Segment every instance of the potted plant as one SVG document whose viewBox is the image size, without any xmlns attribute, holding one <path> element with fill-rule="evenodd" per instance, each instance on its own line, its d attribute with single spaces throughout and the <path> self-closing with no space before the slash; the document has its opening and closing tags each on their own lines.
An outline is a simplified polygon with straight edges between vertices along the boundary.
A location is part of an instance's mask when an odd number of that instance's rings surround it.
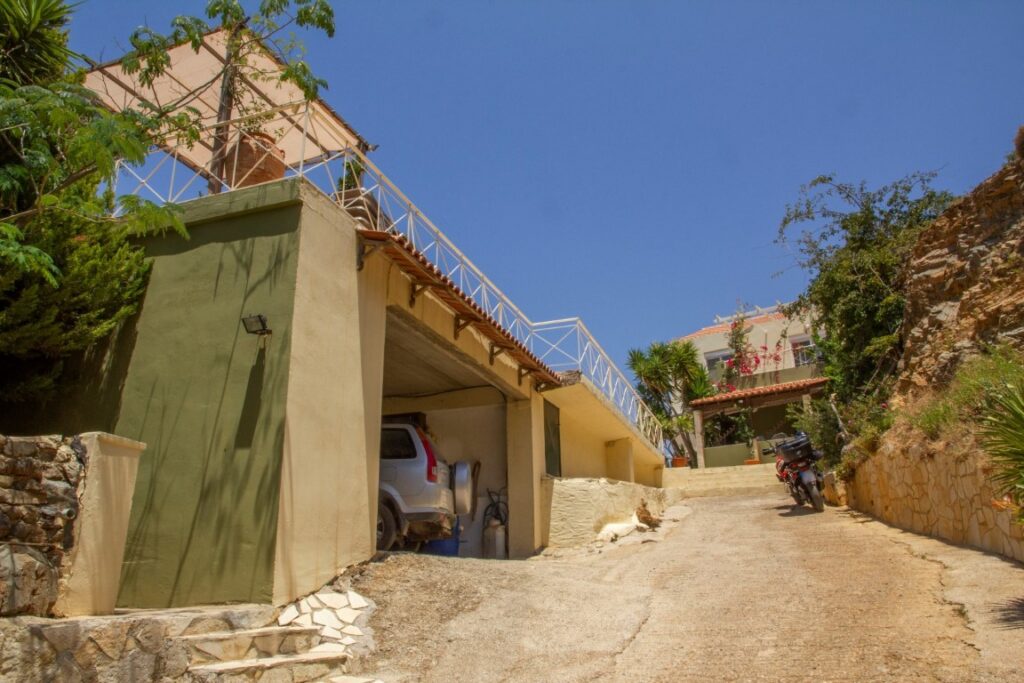
<svg viewBox="0 0 1024 683">
<path fill-rule="evenodd" d="M 223 175 L 227 183 L 234 188 L 250 186 L 283 178 L 287 168 L 284 158 L 284 151 L 276 146 L 275 138 L 257 125 L 253 127 L 246 126 L 240 130 L 237 141 L 228 149 L 224 160 Z"/>
<path fill-rule="evenodd" d="M 336 198 L 340 205 L 363 227 L 370 230 L 387 230 L 391 224 L 389 217 L 382 211 L 379 204 L 374 196 L 363 188 L 362 183 L 365 166 L 358 157 L 353 157 L 345 161 L 345 173 L 337 184 Z"/>
</svg>

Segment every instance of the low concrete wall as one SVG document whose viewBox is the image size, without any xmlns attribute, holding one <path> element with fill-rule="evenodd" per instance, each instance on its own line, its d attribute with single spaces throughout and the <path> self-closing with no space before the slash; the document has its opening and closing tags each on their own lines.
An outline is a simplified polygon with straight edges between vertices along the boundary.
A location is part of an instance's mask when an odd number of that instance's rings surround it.
<svg viewBox="0 0 1024 683">
<path fill-rule="evenodd" d="M 746 460 L 751 458 L 751 448 L 744 444 L 730 444 L 728 445 L 711 447 L 705 448 L 705 463 L 706 467 L 723 467 L 744 465 Z"/>
<path fill-rule="evenodd" d="M 826 487 L 826 493 L 834 502 L 842 503 L 904 529 L 975 547 L 1024 562 L 1024 527 L 1016 523 L 1011 512 L 999 508 L 991 478 L 991 465 L 979 449 L 969 443 L 950 448 L 948 444 L 926 444 L 905 435 L 889 432 L 877 453 L 858 465 L 851 480 L 834 488 Z"/>
<path fill-rule="evenodd" d="M 551 487 L 548 545 L 555 547 L 568 547 L 581 545 L 594 541 L 598 533 L 606 524 L 626 522 L 631 518 L 641 501 L 645 501 L 649 510 L 658 516 L 667 508 L 682 499 L 680 492 L 649 487 L 637 484 L 603 479 L 550 479 Z"/>
</svg>

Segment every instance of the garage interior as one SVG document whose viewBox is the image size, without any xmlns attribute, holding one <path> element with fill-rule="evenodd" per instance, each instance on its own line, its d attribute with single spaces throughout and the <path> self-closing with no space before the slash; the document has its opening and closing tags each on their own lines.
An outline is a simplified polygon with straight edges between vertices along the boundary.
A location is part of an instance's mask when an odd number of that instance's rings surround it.
<svg viewBox="0 0 1024 683">
<path fill-rule="evenodd" d="M 499 387 L 497 378 L 485 376 L 486 372 L 452 345 L 397 306 L 389 306 L 387 311 L 382 386 L 382 417 L 420 413 L 425 417 L 427 431 L 441 458 L 451 465 L 458 461 L 478 461 L 480 465 L 474 514 L 460 516 L 461 530 L 458 554 L 463 557 L 483 557 L 483 516 L 489 502 L 488 491 L 507 503 L 508 476 L 506 426 L 506 393 Z"/>
</svg>

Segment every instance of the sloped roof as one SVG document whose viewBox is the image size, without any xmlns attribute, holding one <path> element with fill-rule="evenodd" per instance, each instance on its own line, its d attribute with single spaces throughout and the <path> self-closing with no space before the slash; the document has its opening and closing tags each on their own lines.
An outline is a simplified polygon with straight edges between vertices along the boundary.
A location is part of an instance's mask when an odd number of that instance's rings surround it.
<svg viewBox="0 0 1024 683">
<path fill-rule="evenodd" d="M 690 401 L 689 406 L 698 408 L 726 403 L 730 403 L 751 398 L 771 396 L 817 388 L 826 384 L 830 379 L 823 377 L 818 377 L 758 387 L 748 388 Z"/>
<path fill-rule="evenodd" d="M 725 322 L 715 325 L 706 327 L 689 334 L 680 338 L 683 340 L 692 339 L 720 333 L 728 333 L 732 322 Z M 765 315 L 754 316 L 746 318 L 747 325 L 755 324 L 772 320 L 779 320 L 786 319 L 787 316 L 779 312 L 764 314 Z"/>
</svg>

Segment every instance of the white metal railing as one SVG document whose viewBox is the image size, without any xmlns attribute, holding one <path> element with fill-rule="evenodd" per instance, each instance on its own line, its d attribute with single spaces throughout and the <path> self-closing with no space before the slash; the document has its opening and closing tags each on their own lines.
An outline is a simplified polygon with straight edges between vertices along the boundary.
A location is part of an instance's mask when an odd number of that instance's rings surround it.
<svg viewBox="0 0 1024 683">
<path fill-rule="evenodd" d="M 533 323 L 431 220 L 425 216 L 383 172 L 358 149 L 324 150 L 316 159 L 284 167 L 283 177 L 303 177 L 347 211 L 365 228 L 400 234 L 511 335 L 554 371 L 579 370 L 659 449 L 663 443 L 661 425 L 627 379 L 579 318 Z M 253 171 L 239 170 L 238 158 L 244 133 L 237 127 L 232 127 L 223 146 L 225 163 L 210 161 L 202 168 L 193 163 L 186 147 L 169 145 L 154 149 L 146 163 L 137 168 L 121 164 L 116 182 L 115 193 L 137 195 L 159 203 L 176 203 L 208 195 L 213 188 L 225 192 L 252 184 Z M 246 135 L 245 144 L 258 147 L 264 160 L 276 155 L 272 144 Z M 281 126 L 308 125 L 311 138 L 316 136 L 316 117 L 290 117 Z M 263 128 L 272 128 L 274 124 L 264 113 L 260 121 Z M 221 167 L 216 174 L 211 167 L 215 164 Z"/>
</svg>

